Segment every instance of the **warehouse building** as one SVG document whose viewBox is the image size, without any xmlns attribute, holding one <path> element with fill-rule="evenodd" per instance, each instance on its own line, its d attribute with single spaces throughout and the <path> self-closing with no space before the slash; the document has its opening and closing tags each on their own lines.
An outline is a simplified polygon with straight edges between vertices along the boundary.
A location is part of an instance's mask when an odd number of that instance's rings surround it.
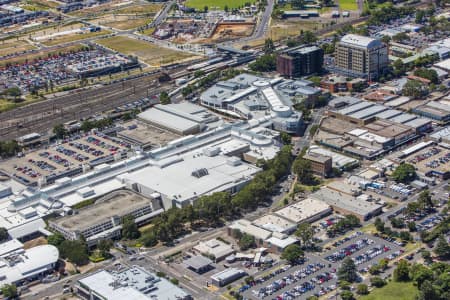
<svg viewBox="0 0 450 300">
<path fill-rule="evenodd" d="M 89 274 L 76 282 L 75 287 L 76 294 L 82 299 L 88 300 L 97 299 L 120 300 L 126 299 L 141 300 L 157 299 L 172 300 L 187 300 L 194 299 L 186 291 L 175 285 L 165 278 L 159 277 L 152 273 L 138 266 L 133 267 L 117 272 L 102 270 Z"/>
<path fill-rule="evenodd" d="M 217 116 L 209 112 L 205 108 L 186 102 L 182 102 L 184 103 L 163 105 L 159 104 L 141 113 L 137 116 L 140 120 L 159 128 L 165 129 L 180 135 L 186 135 L 199 133 L 207 128 L 209 124 L 216 122 L 220 119 Z"/>
<path fill-rule="evenodd" d="M 318 74 L 322 72 L 323 58 L 324 54 L 323 50 L 319 47 L 315 46 L 300 46 L 298 47 L 290 48 L 277 55 L 277 60 L 276 64 L 277 68 L 277 71 L 280 75 L 285 76 L 290 78 L 295 77 L 299 77 L 312 74 Z"/>
<path fill-rule="evenodd" d="M 349 34 L 344 36 L 336 46 L 336 63 L 337 69 L 347 76 L 369 78 L 370 80 L 378 78 L 387 67 L 389 62 L 387 46 L 379 40 L 353 34 Z"/>
<path fill-rule="evenodd" d="M 438 123 L 443 124 L 447 124 L 450 120 L 450 105 L 445 104 L 438 101 L 431 101 L 429 102 L 412 109 L 412 112 L 422 116 L 433 120 Z"/>
<path fill-rule="evenodd" d="M 66 239 L 73 240 L 77 240 L 82 236 L 86 239 L 89 246 L 95 245 L 100 240 L 120 237 L 121 233 L 123 217 L 128 216 L 132 216 L 137 224 L 142 224 L 147 222 L 153 217 L 163 212 L 159 195 L 155 194 L 149 199 L 143 197 L 131 191 L 122 190 L 111 193 L 99 200 L 94 204 L 85 208 L 78 210 L 75 214 L 58 219 L 49 222 L 49 227 L 63 235 Z"/>
<path fill-rule="evenodd" d="M 228 285 L 228 284 L 237 280 L 241 278 L 246 275 L 248 274 L 242 270 L 235 268 L 229 268 L 215 274 L 210 277 L 213 285 L 214 285 L 218 287 L 222 287 Z"/>
<path fill-rule="evenodd" d="M 381 213 L 382 211 L 382 206 L 373 202 L 357 199 L 357 197 L 353 196 L 325 187 L 323 187 L 318 191 L 312 194 L 311 197 L 324 202 L 331 206 L 336 211 L 342 214 L 352 214 L 358 217 L 361 221 L 365 221 Z"/>
<path fill-rule="evenodd" d="M 311 223 L 316 221 L 322 218 L 331 213 L 331 207 L 326 203 L 322 201 L 316 199 L 310 198 L 306 199 L 286 207 L 274 212 L 274 214 L 282 217 L 296 224 L 307 223 Z"/>
</svg>

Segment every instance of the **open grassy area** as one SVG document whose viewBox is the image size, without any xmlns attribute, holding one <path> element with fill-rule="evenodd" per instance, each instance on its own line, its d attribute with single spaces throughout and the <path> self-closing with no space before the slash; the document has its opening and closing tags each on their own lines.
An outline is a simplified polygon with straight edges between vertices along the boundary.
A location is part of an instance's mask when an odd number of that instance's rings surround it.
<svg viewBox="0 0 450 300">
<path fill-rule="evenodd" d="M 236 8 L 240 6 L 242 6 L 247 2 L 253 3 L 255 1 L 243 0 L 188 0 L 184 3 L 187 7 L 191 7 L 199 10 L 203 10 L 205 6 L 208 6 L 209 10 L 213 10 L 213 8 L 217 8 L 222 9 L 227 5 L 229 9 L 234 8 Z"/>
<path fill-rule="evenodd" d="M 14 38 L 12 39 L 8 39 L 0 41 L 0 56 L 3 56 L 18 52 L 21 52 L 33 49 L 35 49 L 35 47 L 24 40 L 18 40 Z"/>
<path fill-rule="evenodd" d="M 122 14 L 156 14 L 163 7 L 162 4 L 154 3 L 151 4 L 139 5 L 137 5 L 124 7 L 113 11 L 115 12 L 113 13 Z"/>
<path fill-rule="evenodd" d="M 301 31 L 314 31 L 321 28 L 322 25 L 317 22 L 305 21 L 287 21 L 283 22 L 279 20 L 278 22 L 274 22 L 270 28 L 269 35 L 273 40 L 277 40 L 284 39 L 290 37 L 295 37 L 300 35 Z"/>
<path fill-rule="evenodd" d="M 116 16 L 112 15 L 105 15 L 99 18 L 90 21 L 95 24 L 113 28 L 121 30 L 127 30 L 137 28 L 148 24 L 153 20 L 150 18 L 145 16 L 125 15 Z"/>
<path fill-rule="evenodd" d="M 379 289 L 375 289 L 371 291 L 369 295 L 360 297 L 359 300 L 408 300 L 415 299 L 418 294 L 418 289 L 411 283 L 404 283 L 394 282 L 390 281 L 385 287 Z"/>
<path fill-rule="evenodd" d="M 19 6 L 23 8 L 24 9 L 32 11 L 43 10 L 49 10 L 56 9 L 60 4 L 56 2 L 47 0 L 23 0 Z"/>
<path fill-rule="evenodd" d="M 339 5 L 342 10 L 354 10 L 352 11 L 358 10 L 358 5 L 356 0 L 339 0 Z"/>
<path fill-rule="evenodd" d="M 102 31 L 80 33 L 70 34 L 58 36 L 48 40 L 42 41 L 41 43 L 47 46 L 51 46 L 68 43 L 70 42 L 79 41 L 90 38 L 100 36 L 106 35 L 111 33 L 111 31 L 105 30 L 100 30 Z"/>
<path fill-rule="evenodd" d="M 162 64 L 167 64 L 188 59 L 194 56 L 192 54 L 160 47 L 151 43 L 121 36 L 116 36 L 114 37 L 97 40 L 97 43 L 127 55 L 133 55 L 152 66 L 158 66 Z"/>
</svg>

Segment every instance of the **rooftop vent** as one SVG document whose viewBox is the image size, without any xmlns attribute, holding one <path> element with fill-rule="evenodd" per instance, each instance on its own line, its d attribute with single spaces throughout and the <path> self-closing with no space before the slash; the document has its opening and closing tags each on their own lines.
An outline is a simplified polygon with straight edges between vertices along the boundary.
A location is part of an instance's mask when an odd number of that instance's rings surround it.
<svg viewBox="0 0 450 300">
<path fill-rule="evenodd" d="M 197 178 L 200 178 L 209 174 L 208 170 L 206 168 L 202 168 L 200 169 L 195 170 L 190 174 L 193 176 Z"/>
</svg>

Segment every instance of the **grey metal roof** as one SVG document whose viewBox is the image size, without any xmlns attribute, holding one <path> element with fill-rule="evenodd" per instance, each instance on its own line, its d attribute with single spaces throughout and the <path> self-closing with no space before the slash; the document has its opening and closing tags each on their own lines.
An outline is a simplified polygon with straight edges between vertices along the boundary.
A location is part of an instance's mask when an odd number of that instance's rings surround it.
<svg viewBox="0 0 450 300">
<path fill-rule="evenodd" d="M 364 101 L 351 105 L 340 110 L 338 110 L 338 113 L 345 115 L 348 115 L 364 109 L 365 109 L 374 105 L 373 103 L 365 101 Z"/>
<path fill-rule="evenodd" d="M 374 105 L 376 106 L 371 106 L 367 108 L 353 113 L 348 116 L 359 119 L 363 119 L 371 117 L 375 115 L 380 112 L 382 112 L 388 110 L 388 108 L 382 105 Z"/>
<path fill-rule="evenodd" d="M 193 256 L 185 261 L 185 264 L 190 267 L 197 270 L 200 269 L 208 267 L 212 262 L 209 258 L 202 256 Z"/>
<path fill-rule="evenodd" d="M 416 116 L 411 114 L 405 113 L 402 114 L 388 119 L 390 120 L 397 123 L 402 123 L 402 124 L 414 119 L 418 117 Z"/>
<path fill-rule="evenodd" d="M 390 109 L 385 111 L 384 111 L 375 115 L 377 118 L 384 119 L 388 119 L 402 114 L 403 112 L 399 110 Z"/>
</svg>

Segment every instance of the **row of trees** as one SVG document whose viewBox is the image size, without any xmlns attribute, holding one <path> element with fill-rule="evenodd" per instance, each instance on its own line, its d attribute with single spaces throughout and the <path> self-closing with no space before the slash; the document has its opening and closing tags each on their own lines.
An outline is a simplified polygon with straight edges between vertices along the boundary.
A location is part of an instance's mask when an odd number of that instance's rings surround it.
<svg viewBox="0 0 450 300">
<path fill-rule="evenodd" d="M 140 237 L 140 241 L 146 246 L 153 246 L 160 241 L 166 243 L 170 242 L 191 229 L 206 226 L 219 226 L 223 225 L 223 221 L 239 217 L 241 213 L 255 208 L 267 201 L 276 184 L 281 178 L 289 173 L 292 163 L 291 146 L 283 146 L 281 150 L 274 159 L 267 161 L 262 161 L 257 164 L 264 170 L 255 176 L 252 180 L 233 196 L 227 192 L 218 192 L 200 197 L 196 201 L 194 205 L 189 205 L 182 208 L 172 208 L 164 212 L 155 218 L 152 222 L 153 227 L 140 235 L 138 229 L 124 223 L 122 235 L 126 238 L 131 239 L 135 239 Z M 245 237 L 242 243 L 247 244 L 249 239 Z M 134 234 L 127 234 L 130 230 Z"/>
<path fill-rule="evenodd" d="M 21 151 L 21 148 L 15 140 L 12 140 L 8 141 L 0 141 L 0 157 L 2 158 L 6 158 L 14 156 L 19 152 Z"/>
<path fill-rule="evenodd" d="M 419 293 L 418 300 L 439 300 L 450 299 L 450 265 L 444 262 L 434 263 L 429 267 L 427 267 L 422 264 L 410 264 L 404 260 L 400 260 L 393 274 L 394 281 L 401 282 L 413 282 L 415 286 L 419 289 Z"/>
</svg>

